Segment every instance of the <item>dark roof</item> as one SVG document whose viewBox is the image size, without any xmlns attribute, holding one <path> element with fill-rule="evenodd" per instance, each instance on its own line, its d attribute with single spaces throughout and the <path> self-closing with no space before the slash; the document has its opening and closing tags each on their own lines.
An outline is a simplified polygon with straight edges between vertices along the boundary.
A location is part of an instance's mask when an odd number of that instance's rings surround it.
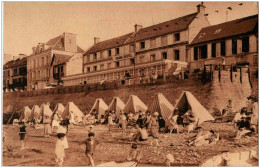
<svg viewBox="0 0 260 167">
<path fill-rule="evenodd" d="M 80 53 L 84 53 L 84 51 L 81 47 L 77 46 L 77 52 Z"/>
<path fill-rule="evenodd" d="M 197 14 L 198 13 L 195 13 L 191 14 L 181 17 L 168 21 L 151 26 L 144 28 L 141 29 L 137 32 L 136 37 L 136 41 L 138 41 L 149 38 L 154 37 L 160 36 L 166 34 L 174 32 L 177 32 L 188 28 L 189 24 L 194 20 Z M 133 43 L 135 39 L 134 36 L 127 41 L 125 42 L 128 43 Z"/>
<path fill-rule="evenodd" d="M 16 68 L 14 67 L 25 66 L 27 65 L 27 57 L 23 57 L 22 59 L 19 58 L 15 60 L 8 61 L 8 62 L 4 64 L 3 69 Z"/>
<path fill-rule="evenodd" d="M 51 46 L 55 45 L 58 41 L 59 40 L 60 40 L 63 35 L 60 35 L 56 37 L 51 39 L 47 42 L 46 43 L 46 44 Z"/>
<path fill-rule="evenodd" d="M 136 36 L 136 40 L 139 41 L 145 39 L 162 35 L 174 32 L 180 31 L 186 29 L 193 20 L 196 17 L 197 13 L 194 13 L 168 21 L 151 26 L 144 28 L 140 29 L 137 33 Z M 135 39 L 133 33 L 131 33 L 115 38 L 100 42 L 88 49 L 85 54 L 88 54 L 107 49 L 112 48 L 126 44 L 133 43 Z"/>
<path fill-rule="evenodd" d="M 63 64 L 69 60 L 72 56 L 59 54 L 55 54 L 53 65 L 58 65 Z"/>
<path fill-rule="evenodd" d="M 210 41 L 223 38 L 249 33 L 253 33 L 258 32 L 258 15 L 254 15 L 252 16 L 251 16 L 235 20 L 223 23 L 216 25 L 211 26 L 203 28 L 197 35 L 191 43 L 191 45 L 193 44 L 202 43 L 208 41 Z M 221 31 L 219 33 L 215 33 L 217 29 Z M 200 37 L 204 32 L 205 34 L 205 35 L 201 37 Z"/>
<path fill-rule="evenodd" d="M 112 48 L 123 45 L 123 43 L 134 33 L 130 33 L 128 34 L 114 38 L 107 40 L 99 42 L 91 47 L 91 48 L 87 50 L 85 54 L 89 54 L 95 52 L 107 49 Z"/>
</svg>

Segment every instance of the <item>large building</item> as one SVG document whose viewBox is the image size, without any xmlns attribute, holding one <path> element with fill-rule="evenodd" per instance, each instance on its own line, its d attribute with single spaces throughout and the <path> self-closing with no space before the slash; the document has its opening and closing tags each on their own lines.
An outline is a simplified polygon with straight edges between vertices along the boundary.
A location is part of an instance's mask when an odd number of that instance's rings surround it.
<svg viewBox="0 0 260 167">
<path fill-rule="evenodd" d="M 87 83 L 96 83 L 106 81 L 110 82 L 127 76 L 129 84 L 140 81 L 140 78 L 145 77 L 150 78 L 151 76 L 154 78 L 163 77 L 167 75 L 171 75 L 188 67 L 189 54 L 187 45 L 192 41 L 200 30 L 204 27 L 209 26 L 209 23 L 205 15 L 205 7 L 202 3 L 197 6 L 197 12 L 178 18 L 158 24 L 143 28 L 141 26 L 135 25 L 135 31 L 128 34 L 104 41 L 99 41 L 99 37 L 94 39 L 94 45 L 87 50 L 83 55 L 83 74 L 69 76 L 62 78 L 65 86 Z"/>
<path fill-rule="evenodd" d="M 191 60 L 190 67 L 191 71 L 195 69 L 201 68 L 205 64 L 211 64 L 216 65 L 220 64 L 231 65 L 237 64 L 244 65 L 249 65 L 250 68 L 258 67 L 258 15 L 254 15 L 247 17 L 243 18 L 203 28 L 201 30 L 192 42 L 191 41 L 190 48 Z"/>
<path fill-rule="evenodd" d="M 26 55 L 23 54 L 19 54 L 19 56 L 16 60 L 16 58 L 14 55 L 14 59 L 4 64 L 3 69 L 3 89 L 5 92 L 22 90 L 26 90 L 27 86 L 27 59 Z"/>
<path fill-rule="evenodd" d="M 44 89 L 52 85 L 56 85 L 61 82 L 61 78 L 64 74 L 65 67 L 63 67 L 64 63 L 69 60 L 76 55 L 76 57 L 80 57 L 84 51 L 77 45 L 76 36 L 75 34 L 67 33 L 63 33 L 63 34 L 52 39 L 45 43 L 40 43 L 35 47 L 32 48 L 33 52 L 27 59 L 27 69 L 28 73 L 27 77 L 28 85 L 28 90 Z M 78 66 L 73 70 L 82 72 L 82 66 Z M 77 70 L 77 68 L 81 70 Z"/>
</svg>

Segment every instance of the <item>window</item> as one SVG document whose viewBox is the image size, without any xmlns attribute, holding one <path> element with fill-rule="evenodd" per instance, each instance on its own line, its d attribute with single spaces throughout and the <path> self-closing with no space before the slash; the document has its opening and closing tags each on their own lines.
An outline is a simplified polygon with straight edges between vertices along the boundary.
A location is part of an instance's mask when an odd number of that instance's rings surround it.
<svg viewBox="0 0 260 167">
<path fill-rule="evenodd" d="M 201 33 L 199 37 L 200 38 L 205 36 L 205 33 Z"/>
<path fill-rule="evenodd" d="M 103 52 L 100 52 L 100 59 L 103 59 Z"/>
<path fill-rule="evenodd" d="M 151 54 L 150 57 L 150 61 L 156 61 L 156 55 L 155 54 Z"/>
<path fill-rule="evenodd" d="M 49 69 L 47 67 L 46 72 L 46 77 L 49 77 Z"/>
<path fill-rule="evenodd" d="M 97 60 L 97 53 L 94 53 L 94 60 Z"/>
<path fill-rule="evenodd" d="M 211 52 L 211 57 L 216 57 L 216 43 L 212 43 Z"/>
<path fill-rule="evenodd" d="M 107 66 L 107 68 L 111 68 L 111 63 L 108 63 Z"/>
<path fill-rule="evenodd" d="M 91 61 L 90 60 L 90 55 L 87 55 L 87 62 Z"/>
<path fill-rule="evenodd" d="M 120 63 L 118 62 L 114 62 L 116 63 L 116 67 L 119 67 L 120 65 Z"/>
<path fill-rule="evenodd" d="M 237 54 L 237 39 L 232 39 L 232 54 Z"/>
<path fill-rule="evenodd" d="M 150 48 L 155 48 L 156 46 L 156 42 L 155 38 L 152 38 L 150 41 Z"/>
<path fill-rule="evenodd" d="M 221 32 L 221 29 L 217 29 L 214 33 L 215 34 L 217 34 Z"/>
<path fill-rule="evenodd" d="M 38 68 L 40 65 L 40 58 L 38 58 Z"/>
<path fill-rule="evenodd" d="M 63 66 L 60 67 L 60 72 L 63 73 Z"/>
<path fill-rule="evenodd" d="M 134 44 L 131 44 L 129 50 L 129 52 L 134 52 Z"/>
<path fill-rule="evenodd" d="M 14 71 L 14 75 L 17 75 L 17 69 L 15 67 Z"/>
<path fill-rule="evenodd" d="M 207 57 L 207 45 L 202 45 L 204 46 L 199 46 L 199 55 L 200 59 L 206 59 Z"/>
<path fill-rule="evenodd" d="M 180 60 L 180 54 L 179 50 L 174 50 L 175 58 L 175 60 Z"/>
<path fill-rule="evenodd" d="M 175 35 L 174 33 L 174 37 L 175 41 L 180 41 L 180 33 L 176 33 Z"/>
<path fill-rule="evenodd" d="M 131 65 L 135 64 L 135 60 L 136 59 L 132 58 L 130 60 Z"/>
<path fill-rule="evenodd" d="M 112 56 L 112 51 L 110 50 L 108 50 L 108 55 L 111 56 Z"/>
<path fill-rule="evenodd" d="M 140 43 L 140 48 L 143 49 L 145 48 L 145 41 L 141 42 Z"/>
<path fill-rule="evenodd" d="M 36 68 L 36 60 L 34 60 L 34 68 Z"/>
<path fill-rule="evenodd" d="M 87 67 L 87 72 L 90 72 L 90 67 Z"/>
<path fill-rule="evenodd" d="M 121 53 L 120 52 L 119 48 L 116 48 L 116 53 L 117 55 Z"/>
<path fill-rule="evenodd" d="M 198 47 L 194 47 L 194 60 L 198 60 Z"/>
<path fill-rule="evenodd" d="M 44 57 L 42 57 L 42 66 L 44 66 Z"/>
<path fill-rule="evenodd" d="M 226 50 L 225 45 L 225 41 L 222 41 L 221 44 L 221 56 L 225 56 L 226 52 L 225 54 Z"/>
<path fill-rule="evenodd" d="M 167 52 L 163 52 L 162 55 L 163 59 L 167 59 Z"/>
<path fill-rule="evenodd" d="M 97 71 L 97 66 L 94 66 L 94 71 Z"/>
<path fill-rule="evenodd" d="M 247 36 L 248 37 L 243 37 L 242 40 L 242 52 L 249 52 L 249 37 Z"/>
<path fill-rule="evenodd" d="M 167 36 L 163 36 L 161 39 L 161 42 L 162 46 L 168 45 L 167 44 Z"/>
<path fill-rule="evenodd" d="M 100 70 L 104 70 L 104 64 L 101 64 L 100 66 Z"/>
<path fill-rule="evenodd" d="M 144 61 L 144 57 L 146 56 L 142 55 L 140 57 L 140 63 L 143 63 Z"/>
</svg>

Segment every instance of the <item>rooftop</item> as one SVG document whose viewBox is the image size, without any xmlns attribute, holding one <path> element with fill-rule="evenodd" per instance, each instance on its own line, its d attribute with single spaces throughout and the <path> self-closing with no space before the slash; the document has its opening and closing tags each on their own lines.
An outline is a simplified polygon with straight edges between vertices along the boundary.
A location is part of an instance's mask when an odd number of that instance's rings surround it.
<svg viewBox="0 0 260 167">
<path fill-rule="evenodd" d="M 258 32 L 258 15 L 254 15 L 248 17 L 242 18 L 227 22 L 216 25 L 206 27 L 201 29 L 201 30 L 194 39 L 191 43 L 191 45 L 205 42 L 223 38 L 229 37 L 237 35 L 240 35 L 248 33 L 253 33 Z"/>
</svg>

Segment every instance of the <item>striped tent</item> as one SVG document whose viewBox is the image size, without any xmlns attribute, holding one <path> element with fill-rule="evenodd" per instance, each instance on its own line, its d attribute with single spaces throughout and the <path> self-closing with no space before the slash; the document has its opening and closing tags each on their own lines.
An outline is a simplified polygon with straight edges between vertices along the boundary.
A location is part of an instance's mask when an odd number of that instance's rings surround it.
<svg viewBox="0 0 260 167">
<path fill-rule="evenodd" d="M 98 114 L 98 120 L 102 117 L 100 116 L 105 114 L 105 110 L 108 110 L 108 107 L 106 103 L 100 98 L 96 99 L 96 100 L 92 108 L 93 109 L 91 109 L 89 114 L 90 114 L 95 110 Z"/>
<path fill-rule="evenodd" d="M 169 119 L 172 115 L 174 108 L 172 105 L 165 97 L 162 93 L 158 93 L 153 100 L 149 107 L 148 106 L 148 111 L 152 112 L 151 113 L 151 114 L 155 112 L 158 112 L 161 116 L 162 114 L 162 116 L 166 123 L 166 126 L 169 126 L 170 124 Z"/>
<path fill-rule="evenodd" d="M 124 109 L 125 105 L 125 103 L 118 97 L 114 97 L 109 106 L 108 105 L 108 110 L 115 111 L 116 115 L 118 116 L 120 115 L 120 111 L 122 111 Z"/>
<path fill-rule="evenodd" d="M 131 113 L 135 114 L 136 112 L 143 111 L 141 112 L 145 111 L 144 112 L 147 110 L 147 106 L 135 95 L 131 95 L 126 104 L 126 105 L 123 110 L 126 113 Z"/>
<path fill-rule="evenodd" d="M 180 112 L 181 115 L 185 114 L 188 110 L 190 106 L 191 110 L 191 113 L 195 118 L 197 120 L 195 123 L 195 124 L 199 124 L 205 121 L 215 120 L 212 116 L 200 103 L 189 91 L 183 91 L 180 97 L 177 101 L 175 108 L 178 108 Z"/>
<path fill-rule="evenodd" d="M 32 110 L 27 106 L 25 107 L 24 108 L 24 109 L 21 115 L 19 120 L 21 120 L 19 121 L 25 120 L 25 122 L 31 121 L 32 119 Z"/>
<path fill-rule="evenodd" d="M 39 106 L 38 105 L 34 105 L 32 109 L 32 118 L 35 119 L 41 120 L 42 119 L 41 110 Z"/>
</svg>

